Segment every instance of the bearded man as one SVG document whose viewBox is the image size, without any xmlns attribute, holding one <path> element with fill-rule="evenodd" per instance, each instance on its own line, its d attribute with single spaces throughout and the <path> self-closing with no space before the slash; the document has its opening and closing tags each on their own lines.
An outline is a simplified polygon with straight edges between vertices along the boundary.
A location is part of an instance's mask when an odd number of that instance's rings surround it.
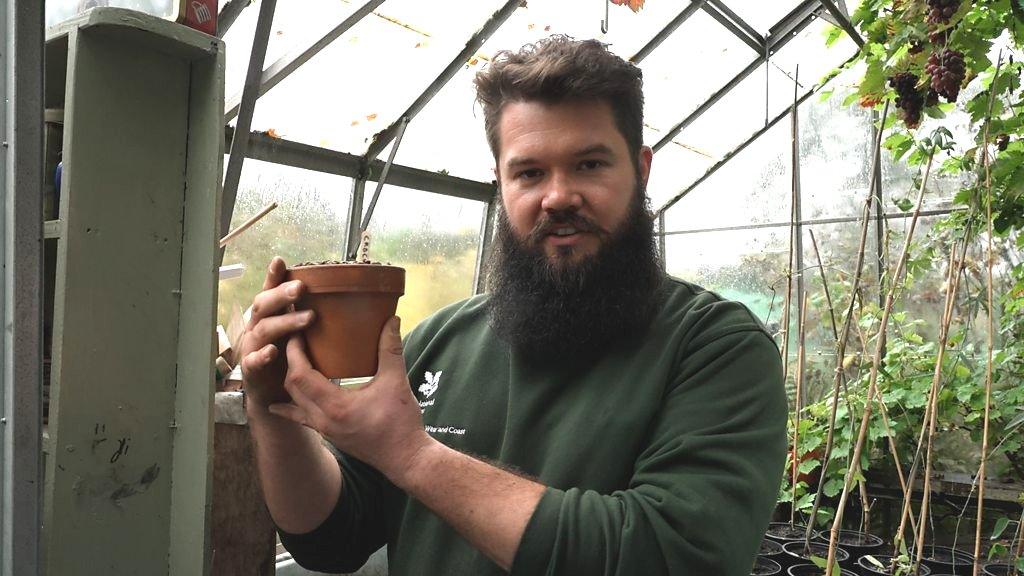
<svg viewBox="0 0 1024 576">
<path fill-rule="evenodd" d="M 282 283 L 286 266 L 279 258 L 271 262 L 264 291 L 257 296 L 243 347 L 247 408 L 264 496 L 284 544 L 298 564 L 323 572 L 351 572 L 387 543 L 390 574 L 747 575 L 776 501 L 785 455 L 786 405 L 778 349 L 748 309 L 660 272 L 645 189 L 654 153 L 642 143 L 642 84 L 640 71 L 596 42 L 554 37 L 500 56 L 475 79 L 502 200 L 486 293 L 447 307 L 423 322 L 401 343 L 397 317 L 389 322 L 380 338 L 379 371 L 370 383 L 359 389 L 337 388 L 310 366 L 300 332 L 316 320 L 307 312 L 288 312 L 304 288 L 299 282 Z M 269 404 L 282 385 L 293 400 L 288 404 Z"/>
</svg>

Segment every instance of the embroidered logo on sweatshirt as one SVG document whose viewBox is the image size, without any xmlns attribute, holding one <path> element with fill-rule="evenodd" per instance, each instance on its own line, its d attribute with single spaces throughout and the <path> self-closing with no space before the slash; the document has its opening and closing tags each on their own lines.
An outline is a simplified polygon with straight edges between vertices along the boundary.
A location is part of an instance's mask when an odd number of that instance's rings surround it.
<svg viewBox="0 0 1024 576">
<path fill-rule="evenodd" d="M 435 393 L 438 388 L 442 371 L 438 371 L 434 373 L 427 371 L 425 373 L 425 382 L 419 386 L 418 391 L 426 398 L 430 398 Z"/>
</svg>

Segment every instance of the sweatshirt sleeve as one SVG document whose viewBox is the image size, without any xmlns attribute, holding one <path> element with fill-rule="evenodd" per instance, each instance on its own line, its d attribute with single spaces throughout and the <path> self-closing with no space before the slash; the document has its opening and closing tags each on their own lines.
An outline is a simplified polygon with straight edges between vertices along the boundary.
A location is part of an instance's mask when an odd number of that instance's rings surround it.
<svg viewBox="0 0 1024 576">
<path fill-rule="evenodd" d="M 281 542 L 299 565 L 308 570 L 331 573 L 347 573 L 357 571 L 373 553 L 386 543 L 387 533 L 386 515 L 383 510 L 384 486 L 385 479 L 374 469 L 358 460 L 335 452 L 343 477 L 342 492 L 334 509 L 320 526 L 305 534 L 293 534 L 277 529 Z"/>
<path fill-rule="evenodd" d="M 667 390 L 662 411 L 651 427 L 649 443 L 638 459 L 628 488 L 608 495 L 576 488 L 565 490 L 547 488 L 528 524 L 512 565 L 512 575 L 564 574 L 647 575 L 669 574 L 688 575 L 747 576 L 777 499 L 785 457 L 787 408 L 779 352 L 763 330 L 747 329 L 720 336 L 708 343 L 682 351 L 686 359 Z"/>
</svg>

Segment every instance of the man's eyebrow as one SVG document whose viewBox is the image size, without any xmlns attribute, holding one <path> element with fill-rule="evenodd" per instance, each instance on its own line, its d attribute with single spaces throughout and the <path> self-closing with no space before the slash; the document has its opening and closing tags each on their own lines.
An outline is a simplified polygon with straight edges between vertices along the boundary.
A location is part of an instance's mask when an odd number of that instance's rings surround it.
<svg viewBox="0 0 1024 576">
<path fill-rule="evenodd" d="M 608 146 L 604 144 L 594 144 L 581 149 L 573 153 L 573 157 L 582 157 L 594 155 L 598 155 L 615 156 L 614 151 Z M 514 168 L 526 165 L 538 163 L 535 158 L 526 156 L 517 156 L 509 159 L 504 165 L 508 168 Z"/>
<path fill-rule="evenodd" d="M 588 146 L 574 153 L 574 156 L 579 157 L 600 154 L 610 156 L 614 156 L 614 151 L 608 146 L 604 144 L 593 144 L 595 145 Z"/>
</svg>

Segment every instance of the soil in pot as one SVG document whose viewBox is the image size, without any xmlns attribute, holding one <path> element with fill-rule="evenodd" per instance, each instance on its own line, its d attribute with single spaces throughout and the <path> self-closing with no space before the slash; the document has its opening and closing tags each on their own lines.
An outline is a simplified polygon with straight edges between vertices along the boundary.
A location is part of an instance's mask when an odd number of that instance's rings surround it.
<svg viewBox="0 0 1024 576">
<path fill-rule="evenodd" d="M 852 556 L 859 556 L 865 554 L 871 554 L 875 552 L 880 552 L 884 545 L 884 541 L 879 537 L 869 533 L 852 530 L 840 530 L 838 535 L 837 544 L 851 553 Z M 816 542 L 829 543 L 830 532 L 826 530 L 819 533 L 816 537 Z"/>
<path fill-rule="evenodd" d="M 882 569 L 869 560 L 866 555 L 860 557 L 857 561 L 857 565 L 861 574 L 865 576 L 875 576 L 873 575 L 887 576 L 891 574 L 888 568 L 893 558 L 891 555 L 875 554 L 869 555 L 886 567 Z M 931 572 L 927 565 L 922 564 L 919 568 L 917 576 L 929 576 Z"/>
<path fill-rule="evenodd" d="M 782 574 L 782 567 L 776 562 L 765 557 L 757 556 L 754 564 L 750 572 L 751 576 L 772 576 Z"/>
<path fill-rule="evenodd" d="M 933 573 L 940 572 L 963 576 L 973 574 L 973 568 L 974 558 L 972 554 L 949 547 L 941 546 L 925 546 L 922 563 L 932 569 Z"/>
<path fill-rule="evenodd" d="M 321 264 L 301 265 L 288 269 L 286 281 L 299 280 L 305 284 L 305 291 L 296 304 L 296 310 L 314 310 L 317 319 L 305 332 L 307 349 L 312 365 L 326 377 L 338 381 L 348 379 L 371 377 L 376 373 L 380 333 L 387 321 L 395 314 L 397 303 L 405 288 L 405 270 L 399 267 L 370 263 Z"/>
<path fill-rule="evenodd" d="M 787 574 L 789 576 L 821 576 L 825 573 L 824 569 L 813 564 L 800 564 L 798 565 L 792 566 L 788 569 Z M 853 572 L 844 568 L 841 568 L 841 576 L 858 576 Z M 838 576 L 834 573 L 833 571 L 833 576 Z"/>
<path fill-rule="evenodd" d="M 797 541 L 803 541 L 805 537 L 806 525 L 800 524 L 790 524 L 786 522 L 773 522 L 769 524 L 765 536 L 769 539 L 782 543 Z M 812 531 L 812 541 L 816 536 L 818 532 Z"/>
<path fill-rule="evenodd" d="M 813 564 L 811 557 L 828 558 L 829 545 L 817 542 L 811 542 L 807 547 L 803 541 L 793 541 L 783 545 L 784 552 L 790 559 L 790 565 L 809 563 Z M 835 559 L 842 565 L 846 563 L 849 558 L 849 553 L 841 548 L 837 547 Z"/>
</svg>

